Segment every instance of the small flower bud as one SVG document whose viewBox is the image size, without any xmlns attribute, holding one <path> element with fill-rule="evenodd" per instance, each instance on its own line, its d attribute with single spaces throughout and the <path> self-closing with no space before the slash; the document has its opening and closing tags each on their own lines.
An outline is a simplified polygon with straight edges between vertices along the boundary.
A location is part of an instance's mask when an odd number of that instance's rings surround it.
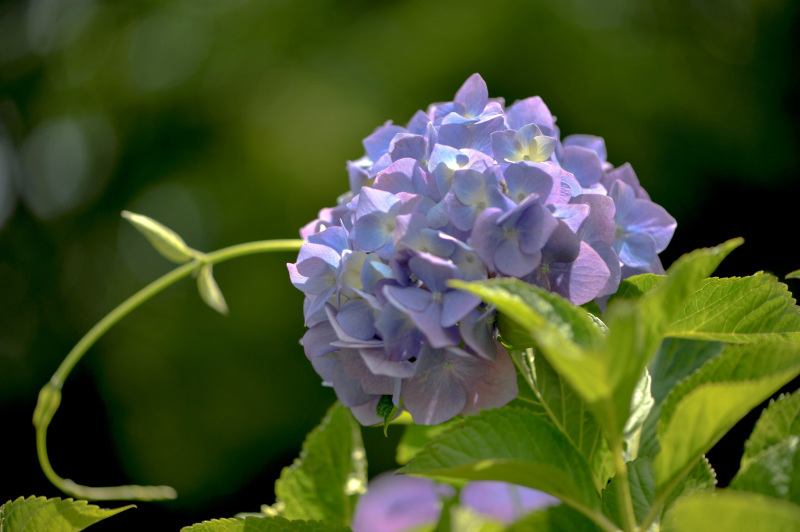
<svg viewBox="0 0 800 532">
<path fill-rule="evenodd" d="M 228 308 L 222 293 L 213 277 L 212 268 L 212 264 L 205 264 L 200 268 L 197 280 L 199 292 L 202 298 L 210 307 L 224 315 L 228 315 Z"/>
<path fill-rule="evenodd" d="M 181 264 L 192 260 L 195 256 L 195 252 L 190 248 L 186 244 L 178 234 L 165 226 L 146 216 L 137 214 L 127 211 L 123 211 L 122 216 L 127 220 L 148 239 L 155 249 L 164 257 L 173 262 Z"/>
</svg>

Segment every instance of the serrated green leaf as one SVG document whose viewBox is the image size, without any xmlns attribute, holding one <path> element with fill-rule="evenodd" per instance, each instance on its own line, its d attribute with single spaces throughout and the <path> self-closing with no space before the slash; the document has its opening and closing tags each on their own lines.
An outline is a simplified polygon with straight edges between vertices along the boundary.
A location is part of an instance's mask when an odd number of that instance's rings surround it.
<svg viewBox="0 0 800 532">
<path fill-rule="evenodd" d="M 508 527 L 505 532 L 601 532 L 595 523 L 574 509 L 566 505 L 560 505 L 537 511 L 532 513 Z"/>
<path fill-rule="evenodd" d="M 666 276 L 646 273 L 629 277 L 621 282 L 616 293 L 609 298 L 609 304 L 615 300 L 622 299 L 636 299 L 640 297 L 651 290 L 663 280 Z"/>
<path fill-rule="evenodd" d="M 774 276 L 761 272 L 749 277 L 739 278 L 718 278 L 706 279 L 698 290 L 691 296 L 682 310 L 676 315 L 667 332 L 667 336 L 704 340 L 713 340 L 734 343 L 747 343 L 765 340 L 800 340 L 800 312 L 785 284 L 779 283 Z"/>
<path fill-rule="evenodd" d="M 143 234 L 158 252 L 164 257 L 171 261 L 179 264 L 187 262 L 194 258 L 196 252 L 189 248 L 180 236 L 172 230 L 149 217 L 127 211 L 123 211 L 122 216 L 132 224 L 139 232 Z"/>
<path fill-rule="evenodd" d="M 657 430 L 660 449 L 653 460 L 660 494 L 664 489 L 670 490 L 674 484 L 699 457 L 707 451 L 743 416 L 777 389 L 800 373 L 800 345 L 781 343 L 763 343 L 726 347 L 722 354 L 709 362 L 671 392 L 663 404 Z"/>
<path fill-rule="evenodd" d="M 442 424 L 429 426 L 412 424 L 406 426 L 396 451 L 396 459 L 399 465 L 404 465 L 410 462 L 419 451 L 423 449 L 425 445 L 448 428 L 458 422 L 452 420 Z"/>
<path fill-rule="evenodd" d="M 366 471 L 367 467 L 360 427 L 348 409 L 337 402 L 330 408 L 320 424 L 306 438 L 299 457 L 291 466 L 284 468 L 275 488 L 277 499 L 284 504 L 283 516 L 289 519 L 304 519 L 328 521 L 341 525 L 349 526 L 356 501 L 360 495 L 366 491 L 367 481 Z"/>
<path fill-rule="evenodd" d="M 668 496 L 664 505 L 664 513 L 673 505 L 675 501 L 683 497 L 706 493 L 714 493 L 717 483 L 716 473 L 707 458 L 703 455 L 698 461 L 681 483 L 679 487 Z"/>
<path fill-rule="evenodd" d="M 668 394 L 676 385 L 684 380 L 710 360 L 718 356 L 723 350 L 724 344 L 717 342 L 709 342 L 671 338 L 666 338 L 661 343 L 656 353 L 648 367 L 652 378 L 651 391 L 654 401 L 653 407 L 643 425 L 640 437 L 638 452 L 639 456 L 653 456 L 659 448 L 656 432 L 663 402 Z"/>
<path fill-rule="evenodd" d="M 792 435 L 781 441 L 771 446 L 750 459 L 747 464 L 740 469 L 730 484 L 730 488 L 762 494 L 800 504 L 800 455 L 797 451 L 800 443 L 800 436 Z"/>
<path fill-rule="evenodd" d="M 791 503 L 751 493 L 731 491 L 715 494 L 703 494 L 679 499 L 665 515 L 662 527 L 663 532 L 679 532 L 744 531 L 794 532 L 800 529 L 800 507 Z"/>
<path fill-rule="evenodd" d="M 349 527 L 325 521 L 311 520 L 290 520 L 279 517 L 249 517 L 236 519 L 219 519 L 207 521 L 180 529 L 184 532 L 345 532 L 350 531 Z"/>
<path fill-rule="evenodd" d="M 216 282 L 213 276 L 213 264 L 205 264 L 200 268 L 197 279 L 198 290 L 201 297 L 206 304 L 213 309 L 224 315 L 228 315 L 228 307 L 223 295 Z"/>
<path fill-rule="evenodd" d="M 599 510 L 600 502 L 587 463 L 561 432 L 549 421 L 525 409 L 506 408 L 499 410 L 489 410 L 461 421 L 432 441 L 410 463 L 399 471 L 404 473 L 460 480 L 501 480 L 548 492 L 582 511 Z"/>
<path fill-rule="evenodd" d="M 761 414 L 749 438 L 745 443 L 741 464 L 742 468 L 746 467 L 748 463 L 764 450 L 784 440 L 791 435 L 800 436 L 800 392 L 789 395 L 782 395 L 775 401 L 771 401 L 769 405 Z"/>
<path fill-rule="evenodd" d="M 798 269 L 786 275 L 786 278 L 789 279 L 800 279 L 800 269 Z"/>
<path fill-rule="evenodd" d="M 78 532 L 98 522 L 136 506 L 132 505 L 114 509 L 102 509 L 95 505 L 91 505 L 86 501 L 68 499 L 37 497 L 20 498 L 13 501 L 9 501 L 0 507 L 0 531 L 7 532 L 41 532 L 55 530 L 59 532 Z"/>
<path fill-rule="evenodd" d="M 568 438 L 573 445 L 589 463 L 597 491 L 601 491 L 613 473 L 613 460 L 606 441 L 601 432 L 599 425 L 581 397 L 564 381 L 543 356 L 533 356 L 534 367 L 533 378 L 535 393 L 552 421 Z"/>
<path fill-rule="evenodd" d="M 648 458 L 639 458 L 627 464 L 630 494 L 637 523 L 642 523 L 648 514 L 655 500 L 655 480 L 652 461 Z M 603 513 L 619 526 L 622 526 L 620 511 L 621 486 L 618 479 L 613 478 L 602 495 Z"/>
</svg>

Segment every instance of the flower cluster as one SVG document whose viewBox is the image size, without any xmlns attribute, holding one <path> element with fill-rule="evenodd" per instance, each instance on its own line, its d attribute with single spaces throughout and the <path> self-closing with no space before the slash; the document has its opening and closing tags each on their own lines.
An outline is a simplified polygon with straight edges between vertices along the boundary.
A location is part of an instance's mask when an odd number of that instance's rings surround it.
<svg viewBox="0 0 800 532">
<path fill-rule="evenodd" d="M 540 97 L 528 98 L 505 108 L 502 99 L 489 99 L 485 81 L 476 73 L 463 84 L 452 102 L 432 104 L 426 112 L 418 111 L 404 128 L 388 122 L 363 140 L 366 156 L 348 164 L 350 190 L 300 231 L 305 242 L 295 264 L 287 264 L 293 284 L 306 295 L 304 309 L 307 331 L 301 343 L 316 370 L 363 425 L 377 423 L 376 406 L 383 396 L 391 395 L 395 406 L 403 406 L 418 424 L 438 424 L 456 416 L 506 404 L 517 395 L 515 370 L 506 349 L 497 341 L 493 309 L 484 307 L 476 297 L 449 287 L 449 279 L 473 281 L 499 276 L 515 277 L 557 293 L 578 305 L 615 293 L 621 279 L 640 272 L 663 272 L 658 255 L 667 246 L 677 224 L 662 207 L 650 201 L 629 164 L 615 168 L 607 162 L 604 139 L 584 134 L 561 138 L 553 116 Z"/>
<path fill-rule="evenodd" d="M 451 486 L 427 478 L 398 475 L 388 471 L 370 481 L 368 491 L 358 499 L 353 517 L 352 532 L 404 532 L 418 529 L 435 524 L 440 518 L 443 507 L 443 499 L 454 497 L 456 490 Z M 474 481 L 466 484 L 459 490 L 458 502 L 460 506 L 478 514 L 482 518 L 498 524 L 509 524 L 532 512 L 560 504 L 558 499 L 541 491 L 500 481 Z"/>
</svg>

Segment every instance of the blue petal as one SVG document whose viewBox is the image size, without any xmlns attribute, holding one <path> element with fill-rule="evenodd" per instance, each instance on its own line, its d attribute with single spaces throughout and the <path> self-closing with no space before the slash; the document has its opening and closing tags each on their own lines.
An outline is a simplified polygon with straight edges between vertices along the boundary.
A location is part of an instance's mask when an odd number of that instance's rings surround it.
<svg viewBox="0 0 800 532">
<path fill-rule="evenodd" d="M 399 134 L 394 137 L 389 148 L 392 160 L 396 161 L 403 158 L 411 158 L 420 161 L 425 160 L 427 153 L 427 142 L 422 135 L 404 134 Z"/>
<path fill-rule="evenodd" d="M 648 265 L 654 261 L 657 255 L 655 239 L 647 233 L 627 233 L 618 238 L 614 243 L 614 249 L 618 254 L 620 259 L 625 265 L 633 267 L 643 267 Z"/>
<path fill-rule="evenodd" d="M 561 167 L 574 175 L 582 187 L 590 187 L 600 182 L 600 180 L 603 174 L 601 161 L 596 153 L 590 149 L 578 146 L 568 146 L 564 148 L 561 158 Z"/>
<path fill-rule="evenodd" d="M 508 189 L 508 193 L 511 200 L 518 204 L 522 203 L 525 199 L 534 194 L 543 200 L 549 197 L 556 183 L 554 176 L 543 169 L 539 162 L 535 165 L 523 163 L 515 163 L 507 166 L 503 173 L 504 178 Z"/>
<path fill-rule="evenodd" d="M 516 134 L 516 130 L 506 130 L 492 133 L 491 138 L 492 151 L 495 159 L 499 162 L 507 161 L 511 162 L 521 160 L 522 156 L 514 142 L 514 138 Z"/>
<path fill-rule="evenodd" d="M 475 73 L 464 83 L 455 95 L 454 101 L 464 106 L 467 117 L 477 117 L 482 113 L 488 102 L 488 89 L 484 80 L 479 74 Z"/>
<path fill-rule="evenodd" d="M 368 156 L 373 162 L 378 160 L 381 156 L 387 153 L 390 144 L 395 135 L 399 133 L 404 133 L 405 129 L 399 126 L 393 125 L 389 121 L 382 126 L 376 128 L 374 132 L 363 140 L 363 145 Z"/>
<path fill-rule="evenodd" d="M 443 295 L 442 304 L 442 314 L 441 325 L 444 327 L 450 327 L 456 324 L 480 303 L 480 299 L 477 296 L 456 290 L 451 290 Z"/>
<path fill-rule="evenodd" d="M 336 320 L 342 329 L 348 334 L 354 337 L 364 340 L 370 340 L 374 338 L 376 331 L 374 324 L 374 312 L 371 306 L 364 299 L 354 299 L 344 303 L 336 316 Z"/>
<path fill-rule="evenodd" d="M 541 253 L 531 254 L 523 254 L 519 247 L 519 242 L 515 239 L 504 239 L 499 244 L 493 254 L 493 262 L 498 272 L 504 275 L 515 277 L 522 277 L 533 271 L 539 263 Z"/>
<path fill-rule="evenodd" d="M 369 214 L 358 219 L 355 224 L 351 233 L 351 239 L 356 246 L 361 250 L 368 252 L 378 250 L 386 245 L 393 236 L 393 232 L 384 220 L 373 214 Z"/>
<path fill-rule="evenodd" d="M 604 139 L 601 137 L 583 134 L 575 134 L 564 137 L 563 144 L 565 147 L 574 146 L 579 146 L 591 150 L 596 153 L 601 162 L 607 161 L 607 152 Z"/>
<path fill-rule="evenodd" d="M 403 385 L 402 396 L 403 402 L 416 423 L 422 425 L 436 425 L 448 420 L 459 414 L 466 404 L 466 394 L 462 386 L 454 378 L 452 373 L 444 363 L 444 356 L 439 350 L 431 351 L 424 357 L 431 361 L 422 371 Z"/>
<path fill-rule="evenodd" d="M 510 129 L 519 130 L 524 126 L 530 124 L 535 124 L 540 127 L 545 134 L 551 135 L 554 131 L 554 119 L 548 108 L 539 96 L 515 102 L 506 112 L 506 121 Z"/>
<path fill-rule="evenodd" d="M 330 344 L 339 339 L 329 321 L 325 321 L 316 324 L 307 330 L 301 341 L 307 358 L 311 359 L 330 352 L 337 351 L 339 348 Z"/>
</svg>

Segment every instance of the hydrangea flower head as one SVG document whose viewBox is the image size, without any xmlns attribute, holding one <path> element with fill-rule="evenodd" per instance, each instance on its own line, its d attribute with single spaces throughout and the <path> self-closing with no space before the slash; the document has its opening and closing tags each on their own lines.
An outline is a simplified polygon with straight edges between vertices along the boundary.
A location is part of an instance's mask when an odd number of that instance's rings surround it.
<svg viewBox="0 0 800 532">
<path fill-rule="evenodd" d="M 406 409 L 418 424 L 439 424 L 457 415 L 505 405 L 518 394 L 515 368 L 505 347 L 497 340 L 494 311 L 473 296 L 448 287 L 451 278 L 470 281 L 511 276 L 557 293 L 578 305 L 615 293 L 622 278 L 641 272 L 664 273 L 657 254 L 664 250 L 676 229 L 676 221 L 647 195 L 629 164 L 615 168 L 608 161 L 604 139 L 590 135 L 572 135 L 562 139 L 550 111 L 539 96 L 519 101 L 505 109 L 502 99 L 491 99 L 484 80 L 476 73 L 465 82 L 451 102 L 436 103 L 416 113 L 404 127 L 387 122 L 363 140 L 365 156 L 347 165 L 351 189 L 300 231 L 305 242 L 295 263 L 287 264 L 293 285 L 305 294 L 304 321 L 309 328 L 301 343 L 314 368 L 362 424 L 379 423 L 376 407 L 383 396 L 391 396 L 395 406 Z"/>
</svg>

